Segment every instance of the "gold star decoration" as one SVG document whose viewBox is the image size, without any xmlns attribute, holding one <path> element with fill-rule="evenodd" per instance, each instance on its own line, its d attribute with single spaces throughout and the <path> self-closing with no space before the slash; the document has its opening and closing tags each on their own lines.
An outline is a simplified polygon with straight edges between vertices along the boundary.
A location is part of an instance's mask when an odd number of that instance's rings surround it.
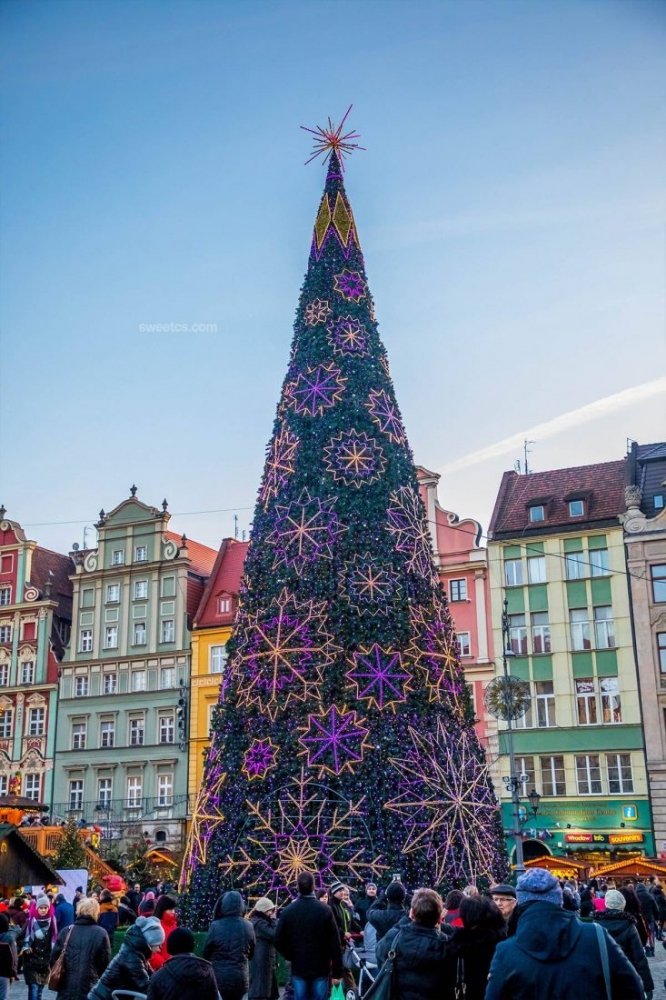
<svg viewBox="0 0 666 1000">
<path fill-rule="evenodd" d="M 344 169 L 343 157 L 350 154 L 357 149 L 365 149 L 355 141 L 360 137 L 359 133 L 352 130 L 343 134 L 343 129 L 347 118 L 352 108 L 350 104 L 338 127 L 334 125 L 332 120 L 329 116 L 327 127 L 317 126 L 313 129 L 304 126 L 300 128 L 314 136 L 312 156 L 306 161 L 306 165 L 322 155 L 324 164 L 334 151 L 337 155 L 342 169 Z"/>
</svg>

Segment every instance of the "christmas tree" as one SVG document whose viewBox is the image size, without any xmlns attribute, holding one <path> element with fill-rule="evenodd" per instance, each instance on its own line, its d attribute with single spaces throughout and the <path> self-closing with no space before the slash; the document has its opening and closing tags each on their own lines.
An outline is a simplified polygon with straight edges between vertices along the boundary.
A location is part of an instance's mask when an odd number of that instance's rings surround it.
<svg viewBox="0 0 666 1000">
<path fill-rule="evenodd" d="M 235 886 L 253 897 L 268 893 L 285 899 L 300 870 L 311 870 L 321 885 L 339 877 L 354 886 L 399 872 L 408 886 L 447 887 L 508 874 L 501 825 L 485 759 L 473 726 L 473 711 L 460 666 L 457 642 L 445 596 L 434 569 L 428 523 L 417 485 L 415 469 L 378 330 L 353 214 L 344 188 L 340 155 L 349 137 L 332 128 L 321 130 L 320 148 L 329 156 L 325 189 L 316 219 L 307 272 L 299 301 L 290 356 L 256 506 L 244 579 L 203 782 L 194 812 L 181 885 L 188 888 L 189 919 L 205 924 L 218 891 Z"/>
<path fill-rule="evenodd" d="M 80 829 L 74 818 L 69 817 L 63 829 L 55 855 L 49 860 L 52 867 L 59 870 L 72 869 L 87 869 L 89 862 L 88 856 L 80 836 Z"/>
</svg>

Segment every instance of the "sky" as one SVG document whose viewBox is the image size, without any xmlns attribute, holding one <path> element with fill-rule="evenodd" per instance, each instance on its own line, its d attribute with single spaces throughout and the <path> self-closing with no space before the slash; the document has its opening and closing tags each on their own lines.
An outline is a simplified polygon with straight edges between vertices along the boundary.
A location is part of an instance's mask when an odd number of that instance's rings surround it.
<svg viewBox="0 0 666 1000">
<path fill-rule="evenodd" d="M 311 146 L 301 128 L 340 118 L 348 106 L 364 147 L 347 162 L 346 185 L 356 218 L 381 332 L 415 461 L 440 474 L 441 505 L 487 527 L 502 473 L 520 457 L 527 437 L 532 471 L 621 458 L 629 440 L 664 440 L 665 426 L 666 4 L 649 0 L 525 0 L 337 0 L 225 2 L 221 0 L 5 0 L 0 3 L 0 186 L 0 501 L 38 543 L 61 551 L 94 540 L 93 522 L 128 496 L 133 482 L 146 503 L 170 502 L 171 528 L 210 545 L 249 526 L 288 356 L 294 315 L 325 175 L 318 163 L 304 167 Z"/>
</svg>

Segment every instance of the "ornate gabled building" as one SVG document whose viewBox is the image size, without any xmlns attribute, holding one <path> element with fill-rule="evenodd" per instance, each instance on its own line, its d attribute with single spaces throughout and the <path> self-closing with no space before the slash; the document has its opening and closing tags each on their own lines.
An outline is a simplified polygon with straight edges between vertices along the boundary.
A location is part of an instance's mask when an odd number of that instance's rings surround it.
<svg viewBox="0 0 666 1000">
<path fill-rule="evenodd" d="M 27 538 L 20 524 L 7 518 L 5 509 L 0 507 L 0 796 L 10 790 L 37 801 L 51 803 L 59 667 L 70 632 L 72 611 L 72 587 L 69 577 L 73 567 L 69 557 L 43 548 Z"/>
<path fill-rule="evenodd" d="M 62 671 L 57 742 L 55 812 L 59 818 L 70 815 L 101 826 L 106 839 L 123 839 L 145 833 L 155 842 L 178 848 L 188 812 L 188 727 L 190 688 L 190 627 L 217 555 L 216 551 L 170 532 L 166 500 L 159 509 L 139 501 L 133 486 L 130 496 L 108 513 L 100 512 L 97 549 L 74 552 L 72 637 Z"/>
</svg>

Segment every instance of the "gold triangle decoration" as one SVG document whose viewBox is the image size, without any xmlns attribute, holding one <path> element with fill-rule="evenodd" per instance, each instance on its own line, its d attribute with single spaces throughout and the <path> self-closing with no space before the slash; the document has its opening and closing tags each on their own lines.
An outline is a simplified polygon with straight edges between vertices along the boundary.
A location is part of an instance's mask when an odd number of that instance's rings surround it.
<svg viewBox="0 0 666 1000">
<path fill-rule="evenodd" d="M 324 240 L 331 218 L 331 213 L 328 199 L 328 195 L 325 194 L 322 200 L 315 224 L 315 233 L 317 245 L 317 249 L 320 250 Z"/>
<path fill-rule="evenodd" d="M 347 247 L 349 233 L 353 223 L 352 218 L 339 191 L 338 192 L 332 218 L 333 223 L 341 240 L 343 247 Z"/>
</svg>

